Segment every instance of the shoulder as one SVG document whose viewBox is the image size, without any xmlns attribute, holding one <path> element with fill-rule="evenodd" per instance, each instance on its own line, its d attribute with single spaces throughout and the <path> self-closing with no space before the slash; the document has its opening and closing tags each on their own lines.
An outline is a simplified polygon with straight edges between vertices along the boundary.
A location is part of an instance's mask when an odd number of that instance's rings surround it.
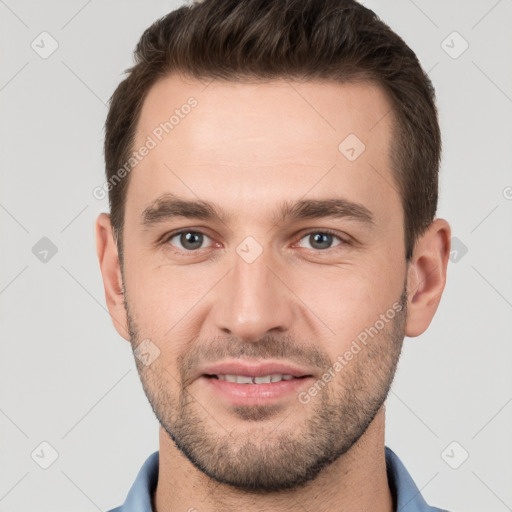
<svg viewBox="0 0 512 512">
<path fill-rule="evenodd" d="M 400 512 L 448 512 L 447 510 L 438 508 L 431 506 L 426 502 L 411 476 L 398 456 L 389 448 L 385 446 L 385 452 L 386 464 L 389 486 L 394 498 L 396 505 L 396 510 Z"/>
</svg>

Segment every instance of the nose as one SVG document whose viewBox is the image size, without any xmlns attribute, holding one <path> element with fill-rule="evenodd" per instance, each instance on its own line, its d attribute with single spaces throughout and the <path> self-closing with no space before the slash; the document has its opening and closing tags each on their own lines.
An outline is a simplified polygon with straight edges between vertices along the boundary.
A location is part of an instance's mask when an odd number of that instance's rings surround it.
<svg viewBox="0 0 512 512">
<path fill-rule="evenodd" d="M 235 253 L 233 267 L 216 289 L 213 317 L 217 329 L 224 334 L 229 334 L 243 341 L 256 342 L 268 334 L 285 333 L 289 331 L 293 321 L 294 305 L 294 296 L 292 291 L 288 288 L 282 266 L 275 264 L 269 256 L 268 252 L 264 251 L 257 259 L 249 263 Z"/>
</svg>

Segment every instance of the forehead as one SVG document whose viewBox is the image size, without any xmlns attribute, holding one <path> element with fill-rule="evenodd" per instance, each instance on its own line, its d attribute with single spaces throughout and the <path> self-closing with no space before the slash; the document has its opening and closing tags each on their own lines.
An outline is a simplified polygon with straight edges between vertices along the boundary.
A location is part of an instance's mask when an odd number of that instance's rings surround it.
<svg viewBox="0 0 512 512">
<path fill-rule="evenodd" d="M 204 82 L 172 75 L 157 82 L 150 90 L 144 102 L 136 132 L 134 147 L 136 151 L 151 140 L 151 148 L 132 170 L 128 190 L 127 205 L 134 204 L 140 213 L 149 202 L 167 192 L 190 198 L 217 199 L 232 206 L 260 208 L 263 204 L 276 203 L 285 195 L 296 199 L 307 194 L 311 198 L 337 195 L 356 196 L 364 203 L 397 191 L 391 171 L 389 156 L 392 116 L 390 103 L 381 88 L 371 83 L 337 83 L 330 81 L 298 82 L 284 79 L 252 83 L 241 83 L 221 81 Z"/>
<path fill-rule="evenodd" d="M 171 75 L 158 81 L 150 90 L 144 102 L 137 128 L 137 138 L 158 130 L 159 125 L 171 120 L 173 136 L 184 135 L 189 143 L 193 144 L 196 157 L 203 149 L 208 152 L 215 148 L 205 145 L 223 143 L 232 150 L 241 146 L 238 142 L 250 137 L 261 137 L 265 135 L 276 135 L 276 143 L 293 133 L 297 144 L 307 141 L 314 145 L 321 141 L 325 147 L 334 145 L 350 132 L 368 140 L 370 135 L 375 143 L 379 134 L 390 135 L 385 132 L 389 127 L 391 106 L 383 90 L 376 83 L 364 82 L 343 84 L 327 80 L 303 82 L 281 79 L 264 82 L 243 83 L 220 81 L 203 82 L 175 75 Z M 288 130 L 286 134 L 280 130 L 285 124 Z M 186 104 L 192 101 L 197 105 L 191 108 Z M 193 123 L 193 130 L 186 129 Z M 379 129 L 372 133 L 377 124 Z M 271 137 L 266 137 L 267 145 Z"/>
</svg>

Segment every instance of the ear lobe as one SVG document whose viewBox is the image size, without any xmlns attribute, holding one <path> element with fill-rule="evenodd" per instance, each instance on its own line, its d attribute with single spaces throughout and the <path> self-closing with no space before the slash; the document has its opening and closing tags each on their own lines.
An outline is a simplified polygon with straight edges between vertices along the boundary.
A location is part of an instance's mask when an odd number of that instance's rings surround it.
<svg viewBox="0 0 512 512">
<path fill-rule="evenodd" d="M 124 303 L 124 294 L 122 277 L 116 242 L 113 236 L 113 231 L 109 214 L 103 213 L 98 216 L 96 223 L 96 242 L 97 254 L 103 280 L 106 301 L 109 312 L 115 328 L 120 335 L 128 341 L 131 341 L 128 328 L 127 315 Z"/>
<path fill-rule="evenodd" d="M 443 219 L 435 219 L 424 234 L 417 240 L 408 270 L 408 310 L 406 328 L 406 336 L 415 337 L 421 334 L 428 328 L 437 309 L 445 286 L 447 267 L 450 252 L 451 236 L 451 229 L 447 221 Z"/>
</svg>

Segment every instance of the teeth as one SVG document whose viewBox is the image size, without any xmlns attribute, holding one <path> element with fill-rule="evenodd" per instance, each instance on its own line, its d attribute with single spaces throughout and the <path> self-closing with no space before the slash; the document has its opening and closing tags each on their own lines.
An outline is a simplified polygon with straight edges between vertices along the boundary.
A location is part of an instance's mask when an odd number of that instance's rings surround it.
<svg viewBox="0 0 512 512">
<path fill-rule="evenodd" d="M 260 384 L 267 383 L 278 382 L 282 380 L 290 380 L 294 378 L 292 375 L 274 374 L 264 376 L 254 377 L 238 375 L 217 375 L 218 379 L 234 383 L 245 384 Z"/>
<path fill-rule="evenodd" d="M 252 384 L 253 382 L 253 378 L 248 376 L 236 376 L 236 382 L 240 384 Z"/>
<path fill-rule="evenodd" d="M 267 383 L 271 383 L 271 375 L 267 375 L 267 376 L 254 377 L 254 378 L 253 382 L 257 384 Z"/>
</svg>

